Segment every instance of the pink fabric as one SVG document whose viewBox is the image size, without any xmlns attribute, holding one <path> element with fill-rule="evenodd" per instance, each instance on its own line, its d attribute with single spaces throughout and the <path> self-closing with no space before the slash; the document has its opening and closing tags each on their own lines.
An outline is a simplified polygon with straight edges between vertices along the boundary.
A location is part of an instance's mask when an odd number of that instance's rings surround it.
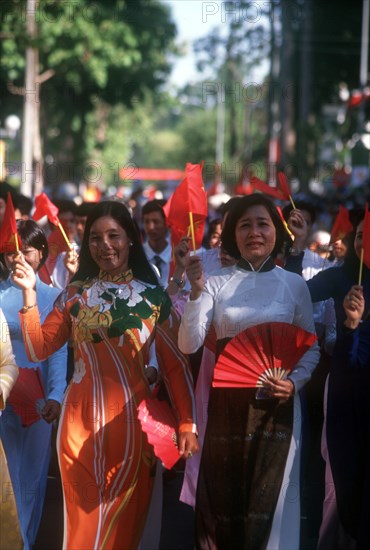
<svg viewBox="0 0 370 550">
<path fill-rule="evenodd" d="M 198 438 L 199 450 L 191 459 L 186 461 L 183 485 L 180 496 L 181 501 L 195 508 L 196 490 L 202 451 L 207 422 L 207 412 L 210 388 L 212 383 L 215 360 L 215 352 L 204 345 L 203 354 L 198 377 L 195 395 L 198 433 Z"/>
</svg>

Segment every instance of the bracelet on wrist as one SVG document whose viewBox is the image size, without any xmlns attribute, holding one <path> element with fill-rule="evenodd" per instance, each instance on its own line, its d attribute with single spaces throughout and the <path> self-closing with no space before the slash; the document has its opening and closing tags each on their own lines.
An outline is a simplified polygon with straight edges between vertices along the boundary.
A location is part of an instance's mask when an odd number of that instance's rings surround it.
<svg viewBox="0 0 370 550">
<path fill-rule="evenodd" d="M 34 306 L 35 308 L 37 304 L 32 304 L 34 305 L 27 306 L 23 306 L 22 311 L 24 312 L 34 308 Z"/>
<path fill-rule="evenodd" d="M 170 282 L 174 282 L 179 288 L 182 288 L 184 284 L 185 281 L 183 279 L 179 279 L 175 277 L 171 276 L 173 277 L 170 277 Z"/>
</svg>

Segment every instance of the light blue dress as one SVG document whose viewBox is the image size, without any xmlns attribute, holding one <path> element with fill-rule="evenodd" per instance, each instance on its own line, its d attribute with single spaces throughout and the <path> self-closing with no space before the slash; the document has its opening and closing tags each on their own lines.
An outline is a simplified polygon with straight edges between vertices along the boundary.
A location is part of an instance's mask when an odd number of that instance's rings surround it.
<svg viewBox="0 0 370 550">
<path fill-rule="evenodd" d="M 36 538 L 41 519 L 46 488 L 50 456 L 52 425 L 41 419 L 28 427 L 22 426 L 20 418 L 14 411 L 9 402 L 0 419 L 0 436 L 7 459 L 14 490 L 22 536 L 25 550 L 32 548 Z M 23 306 L 22 290 L 9 279 L 0 284 L 0 305 L 8 324 L 13 350 L 18 367 L 29 368 L 40 368 L 45 388 L 46 400 L 52 399 L 62 403 L 66 383 L 67 349 L 66 345 L 41 363 L 33 363 L 28 360 L 24 345 L 18 312 Z M 51 309 L 55 300 L 59 294 L 61 290 L 45 285 L 37 275 L 36 289 L 38 306 L 42 322 Z"/>
</svg>

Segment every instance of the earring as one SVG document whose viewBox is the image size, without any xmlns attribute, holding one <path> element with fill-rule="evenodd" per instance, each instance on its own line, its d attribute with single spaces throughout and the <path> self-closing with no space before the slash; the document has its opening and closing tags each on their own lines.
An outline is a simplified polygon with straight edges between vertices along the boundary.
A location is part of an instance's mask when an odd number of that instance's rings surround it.
<svg viewBox="0 0 370 550">
<path fill-rule="evenodd" d="M 131 248 L 133 246 L 133 242 L 130 242 L 129 245 Z"/>
</svg>

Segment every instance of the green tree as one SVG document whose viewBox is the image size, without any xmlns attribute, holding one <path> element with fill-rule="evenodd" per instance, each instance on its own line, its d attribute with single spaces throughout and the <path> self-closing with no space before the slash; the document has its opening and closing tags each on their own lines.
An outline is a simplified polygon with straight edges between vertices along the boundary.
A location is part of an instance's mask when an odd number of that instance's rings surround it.
<svg viewBox="0 0 370 550">
<path fill-rule="evenodd" d="M 39 82 L 45 80 L 40 89 L 41 111 L 41 125 L 45 154 L 53 156 L 58 167 L 57 180 L 70 179 L 72 166 L 74 179 L 80 178 L 78 167 L 83 166 L 90 151 L 86 148 L 87 126 L 92 124 L 91 118 L 98 117 L 103 105 L 111 106 L 123 105 L 129 110 L 133 110 L 147 95 L 157 93 L 165 81 L 170 70 L 169 53 L 175 53 L 174 41 L 176 30 L 171 18 L 168 6 L 156 0 L 123 0 L 119 1 L 105 0 L 92 3 L 85 0 L 75 0 L 71 2 L 45 1 L 41 0 L 36 14 L 37 34 L 33 45 L 39 49 Z M 9 92 L 3 96 L 3 106 L 14 104 L 14 94 L 18 94 L 18 113 L 21 109 L 20 93 L 33 93 L 29 90 L 23 90 L 25 63 L 24 53 L 27 45 L 25 22 L 27 18 L 26 0 L 5 3 L 1 22 L 2 58 L 0 78 Z"/>
</svg>

